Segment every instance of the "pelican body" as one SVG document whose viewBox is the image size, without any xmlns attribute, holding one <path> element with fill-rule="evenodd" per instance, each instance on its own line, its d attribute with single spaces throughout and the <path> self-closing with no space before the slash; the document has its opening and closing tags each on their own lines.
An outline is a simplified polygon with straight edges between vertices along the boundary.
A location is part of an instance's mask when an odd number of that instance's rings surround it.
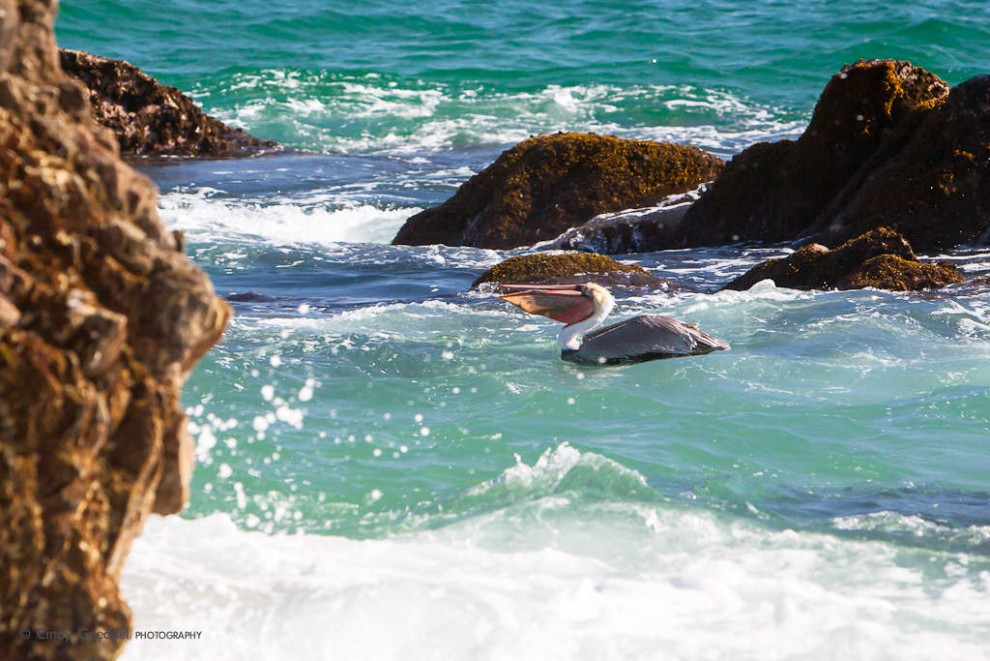
<svg viewBox="0 0 990 661">
<path fill-rule="evenodd" d="M 608 289 L 597 284 L 536 286 L 526 285 L 501 285 L 508 292 L 499 296 L 529 313 L 548 317 L 565 324 L 557 339 L 562 359 L 579 364 L 588 365 L 635 363 L 653 360 L 706 354 L 716 350 L 728 350 L 730 345 L 699 330 L 697 325 L 661 315 L 641 315 L 594 330 L 612 311 L 615 301 Z"/>
</svg>

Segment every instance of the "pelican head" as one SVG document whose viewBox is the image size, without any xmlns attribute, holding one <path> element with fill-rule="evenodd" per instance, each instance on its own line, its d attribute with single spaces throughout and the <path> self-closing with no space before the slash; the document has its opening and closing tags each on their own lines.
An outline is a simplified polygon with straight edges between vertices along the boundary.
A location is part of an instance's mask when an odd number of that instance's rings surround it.
<svg viewBox="0 0 990 661">
<path fill-rule="evenodd" d="M 499 296 L 529 313 L 544 316 L 565 324 L 558 338 L 558 346 L 562 351 L 575 350 L 580 346 L 580 337 L 589 330 L 602 322 L 614 308 L 615 301 L 608 289 L 595 283 L 570 285 L 501 285 L 501 289 L 508 291 Z"/>
</svg>

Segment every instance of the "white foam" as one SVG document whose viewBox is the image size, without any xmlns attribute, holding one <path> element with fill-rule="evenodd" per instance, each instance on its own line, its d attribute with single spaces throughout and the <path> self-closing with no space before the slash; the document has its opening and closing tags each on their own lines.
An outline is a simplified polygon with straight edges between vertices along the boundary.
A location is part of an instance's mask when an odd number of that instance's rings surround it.
<svg viewBox="0 0 990 661">
<path fill-rule="evenodd" d="M 525 464 L 519 455 L 515 454 L 516 464 L 505 471 L 492 481 L 481 484 L 469 491 L 469 495 L 478 495 L 488 492 L 495 486 L 503 485 L 513 489 L 537 487 L 541 492 L 548 493 L 553 492 L 570 472 L 579 466 L 586 466 L 595 470 L 606 469 L 622 475 L 645 487 L 647 482 L 641 474 L 603 456 L 589 452 L 581 452 L 565 441 L 554 448 L 544 451 L 532 466 Z"/>
<path fill-rule="evenodd" d="M 965 528 L 954 529 L 948 525 L 919 516 L 887 511 L 880 511 L 863 514 L 833 518 L 833 524 L 837 530 L 858 531 L 878 531 L 887 533 L 896 532 L 905 533 L 920 539 L 926 537 L 952 538 L 963 541 L 974 548 L 987 544 L 990 540 L 990 525 L 972 525 Z M 962 554 L 958 559 L 964 564 L 968 564 L 968 557 Z"/>
<path fill-rule="evenodd" d="M 680 314 L 694 314 L 710 310 L 738 309 L 738 304 L 765 302 L 789 302 L 803 300 L 810 300 L 823 295 L 818 292 L 810 292 L 777 287 L 773 280 L 766 279 L 755 283 L 750 289 L 741 291 L 731 290 L 721 290 L 710 295 L 692 297 L 687 305 L 680 310 Z"/>
<path fill-rule="evenodd" d="M 248 200 L 233 199 L 221 196 L 218 191 L 206 187 L 189 191 L 180 191 L 163 194 L 159 199 L 159 210 L 168 225 L 204 239 L 227 237 L 260 238 L 281 245 L 292 243 L 336 244 L 341 243 L 389 243 L 406 219 L 421 210 L 416 207 L 385 209 L 366 204 L 346 203 L 335 208 L 286 201 L 262 205 Z"/>
<path fill-rule="evenodd" d="M 936 584 L 924 577 L 925 568 L 899 564 L 897 549 L 885 543 L 842 540 L 827 535 L 765 530 L 749 524 L 726 522 L 708 513 L 625 505 L 610 519 L 592 511 L 561 518 L 562 498 L 541 500 L 542 516 L 526 518 L 502 511 L 430 532 L 389 539 L 360 541 L 319 535 L 273 536 L 241 530 L 220 513 L 200 520 L 153 519 L 135 545 L 121 581 L 124 594 L 133 609 L 135 630 L 202 630 L 200 641 L 134 640 L 126 647 L 124 659 L 451 659 L 804 658 L 983 659 L 990 630 L 990 574 L 967 571 L 964 559 L 942 556 L 959 575 Z"/>
<path fill-rule="evenodd" d="M 752 142 L 796 136 L 804 129 L 805 120 L 783 119 L 780 109 L 764 107 L 729 91 L 684 86 L 654 85 L 623 87 L 612 85 L 551 85 L 536 91 L 501 93 L 481 86 L 465 88 L 441 83 L 389 80 L 381 75 L 348 76 L 334 73 L 268 70 L 257 73 L 238 73 L 222 85 L 225 96 L 234 90 L 245 100 L 233 109 L 209 108 L 221 120 L 256 131 L 269 123 L 290 134 L 282 139 L 293 145 L 338 152 L 388 151 L 405 153 L 449 148 L 467 143 L 511 144 L 537 133 L 563 131 L 587 131 L 633 138 L 684 142 L 723 153 L 733 153 Z M 628 108 L 663 107 L 673 116 L 666 126 L 628 126 L 612 119 Z M 199 95 L 212 90 L 196 90 Z"/>
</svg>

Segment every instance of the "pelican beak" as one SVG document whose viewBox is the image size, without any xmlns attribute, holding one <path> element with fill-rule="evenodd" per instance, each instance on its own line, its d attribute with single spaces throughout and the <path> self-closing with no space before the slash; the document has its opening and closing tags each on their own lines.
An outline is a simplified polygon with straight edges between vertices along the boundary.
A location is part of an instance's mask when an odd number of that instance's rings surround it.
<svg viewBox="0 0 990 661">
<path fill-rule="evenodd" d="M 500 294 L 501 298 L 519 307 L 530 314 L 541 315 L 568 325 L 589 318 L 595 311 L 593 299 L 586 296 L 579 285 L 500 285 L 499 288 L 508 293 Z"/>
</svg>

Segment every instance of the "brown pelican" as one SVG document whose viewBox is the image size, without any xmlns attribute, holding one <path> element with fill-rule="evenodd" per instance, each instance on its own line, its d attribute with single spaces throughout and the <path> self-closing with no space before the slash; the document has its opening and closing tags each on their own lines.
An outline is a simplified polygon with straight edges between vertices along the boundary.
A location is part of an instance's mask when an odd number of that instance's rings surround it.
<svg viewBox="0 0 990 661">
<path fill-rule="evenodd" d="M 699 330 L 697 325 L 661 315 L 641 315 L 589 332 L 604 320 L 614 307 L 615 301 L 608 289 L 596 283 L 575 285 L 500 285 L 501 289 L 509 291 L 499 296 L 529 313 L 545 316 L 566 324 L 556 339 L 563 359 L 580 364 L 617 364 L 642 362 L 651 360 L 704 354 L 717 350 L 728 350 L 730 345 Z"/>
</svg>

